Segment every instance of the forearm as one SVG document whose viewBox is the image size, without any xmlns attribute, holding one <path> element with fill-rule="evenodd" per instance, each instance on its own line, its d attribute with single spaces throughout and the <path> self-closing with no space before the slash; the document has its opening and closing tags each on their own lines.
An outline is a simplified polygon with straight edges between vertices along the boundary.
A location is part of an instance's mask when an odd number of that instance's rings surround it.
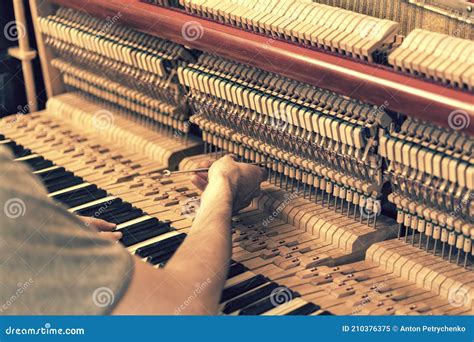
<svg viewBox="0 0 474 342">
<path fill-rule="evenodd" d="M 200 208 L 188 236 L 165 268 L 166 272 L 170 272 L 183 284 L 189 284 L 189 294 L 193 294 L 194 287 L 206 284 L 200 288 L 199 296 L 194 304 L 205 306 L 210 313 L 216 309 L 219 301 L 221 291 L 224 285 L 231 254 L 231 233 L 230 226 L 232 211 L 232 190 L 228 180 L 219 177 L 211 182 L 202 195 Z"/>
<path fill-rule="evenodd" d="M 232 245 L 230 224 L 232 212 L 248 206 L 253 198 L 257 196 L 260 184 L 265 178 L 265 171 L 255 166 L 235 162 L 232 157 L 226 156 L 217 161 L 210 169 L 206 177 L 195 175 L 193 183 L 198 187 L 205 190 L 201 198 L 201 206 L 199 212 L 187 237 L 182 245 L 164 268 L 157 271 L 136 257 L 135 262 L 135 269 L 131 284 L 126 294 L 114 310 L 113 314 L 128 314 L 132 313 L 149 314 L 213 314 L 217 313 L 220 296 L 224 285 L 231 254 Z"/>
</svg>

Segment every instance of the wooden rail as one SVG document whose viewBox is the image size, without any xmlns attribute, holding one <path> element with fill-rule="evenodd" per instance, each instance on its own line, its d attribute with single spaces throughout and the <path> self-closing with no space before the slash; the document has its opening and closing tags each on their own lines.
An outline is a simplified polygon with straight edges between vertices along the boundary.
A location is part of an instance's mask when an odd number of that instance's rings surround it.
<svg viewBox="0 0 474 342">
<path fill-rule="evenodd" d="M 163 8 L 133 0 L 51 0 L 49 2 L 83 11 L 91 15 L 109 19 L 117 15 L 118 22 L 142 31 L 192 48 L 222 56 L 297 80 L 323 88 L 366 102 L 446 127 L 461 127 L 463 132 L 474 135 L 474 95 L 469 92 L 452 88 L 409 75 L 400 73 L 385 67 L 357 61 L 346 57 L 302 47 L 288 42 L 268 38 L 268 37 L 193 16 L 178 10 Z"/>
</svg>

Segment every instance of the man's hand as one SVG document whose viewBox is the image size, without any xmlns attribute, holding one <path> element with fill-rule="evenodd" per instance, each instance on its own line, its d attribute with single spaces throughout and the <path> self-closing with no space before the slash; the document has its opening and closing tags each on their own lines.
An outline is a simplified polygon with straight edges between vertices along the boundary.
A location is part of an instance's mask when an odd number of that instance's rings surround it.
<svg viewBox="0 0 474 342">
<path fill-rule="evenodd" d="M 116 227 L 116 225 L 112 223 L 108 222 L 104 220 L 92 217 L 78 216 L 80 220 L 84 222 L 85 225 L 90 226 L 94 228 L 105 238 L 114 241 L 118 241 L 122 237 L 122 233 L 113 231 Z"/>
<path fill-rule="evenodd" d="M 260 194 L 260 185 L 266 178 L 266 173 L 264 169 L 253 165 L 237 162 L 234 156 L 224 156 L 213 163 L 210 161 L 203 162 L 199 167 L 211 167 L 207 173 L 203 172 L 197 173 L 193 176 L 192 181 L 194 185 L 204 191 L 208 184 L 216 180 L 224 178 L 228 181 L 231 188 L 233 200 L 233 211 L 236 212 L 250 205 L 251 201 Z"/>
</svg>

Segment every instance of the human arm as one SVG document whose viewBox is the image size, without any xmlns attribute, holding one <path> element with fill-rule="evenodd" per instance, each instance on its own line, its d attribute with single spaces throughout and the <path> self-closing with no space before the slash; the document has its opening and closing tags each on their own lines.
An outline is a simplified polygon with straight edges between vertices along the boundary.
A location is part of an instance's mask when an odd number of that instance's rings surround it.
<svg viewBox="0 0 474 342">
<path fill-rule="evenodd" d="M 237 162 L 227 156 L 214 163 L 209 171 L 208 177 L 201 175 L 196 175 L 193 180 L 196 185 L 204 190 L 201 199 L 201 205 L 188 236 L 164 269 L 157 270 L 137 259 L 135 261 L 135 272 L 129 288 L 122 301 L 118 303 L 113 314 L 216 314 L 221 292 L 224 285 L 231 254 L 231 235 L 230 224 L 232 213 L 249 205 L 251 201 L 259 192 L 260 184 L 266 176 L 263 170 L 255 166 Z M 198 287 L 200 292 L 195 295 Z"/>
</svg>

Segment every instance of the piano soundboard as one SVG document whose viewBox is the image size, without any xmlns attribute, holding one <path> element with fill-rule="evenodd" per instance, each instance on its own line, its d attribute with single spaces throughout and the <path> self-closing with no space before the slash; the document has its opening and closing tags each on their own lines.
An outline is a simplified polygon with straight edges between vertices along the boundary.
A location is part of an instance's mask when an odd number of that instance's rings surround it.
<svg viewBox="0 0 474 342">
<path fill-rule="evenodd" d="M 123 0 L 115 0 L 106 5 L 94 0 L 80 11 L 80 1 L 58 0 L 32 6 L 50 98 L 44 111 L 28 115 L 16 114 L 0 120 L 0 144 L 12 148 L 17 161 L 27 163 L 46 185 L 50 196 L 78 214 L 95 215 L 104 202 L 108 204 L 97 216 L 116 223 L 124 234 L 121 243 L 130 251 L 156 267 L 164 267 L 189 232 L 199 194 L 185 173 L 165 177 L 163 169 L 192 170 L 205 160 L 233 153 L 243 161 L 263 163 L 269 173 L 260 197 L 232 219 L 233 255 L 220 307 L 221 314 L 262 315 L 464 315 L 473 313 L 474 285 L 474 231 L 472 191 L 474 187 L 473 138 L 468 126 L 472 113 L 472 95 L 474 63 L 470 21 L 462 35 L 452 33 L 457 26 L 431 31 L 425 25 L 397 21 L 396 2 L 443 17 L 435 2 L 386 1 L 393 16 L 378 15 L 370 1 L 358 9 L 354 2 L 310 1 L 197 0 L 136 2 L 137 11 L 171 11 L 188 15 L 198 34 L 197 43 L 206 37 L 206 22 L 236 29 L 336 56 L 343 63 L 348 60 L 427 83 L 426 89 L 441 85 L 459 95 L 459 109 L 443 126 L 393 109 L 396 97 L 378 107 L 347 94 L 334 92 L 323 80 L 314 85 L 285 75 L 292 65 L 283 65 L 281 74 L 192 46 L 193 41 L 183 29 L 177 42 L 144 32 L 124 23 L 121 14 L 112 23 L 110 13 Z M 464 7 L 456 6 L 457 15 L 445 20 L 465 23 Z"/>
</svg>

